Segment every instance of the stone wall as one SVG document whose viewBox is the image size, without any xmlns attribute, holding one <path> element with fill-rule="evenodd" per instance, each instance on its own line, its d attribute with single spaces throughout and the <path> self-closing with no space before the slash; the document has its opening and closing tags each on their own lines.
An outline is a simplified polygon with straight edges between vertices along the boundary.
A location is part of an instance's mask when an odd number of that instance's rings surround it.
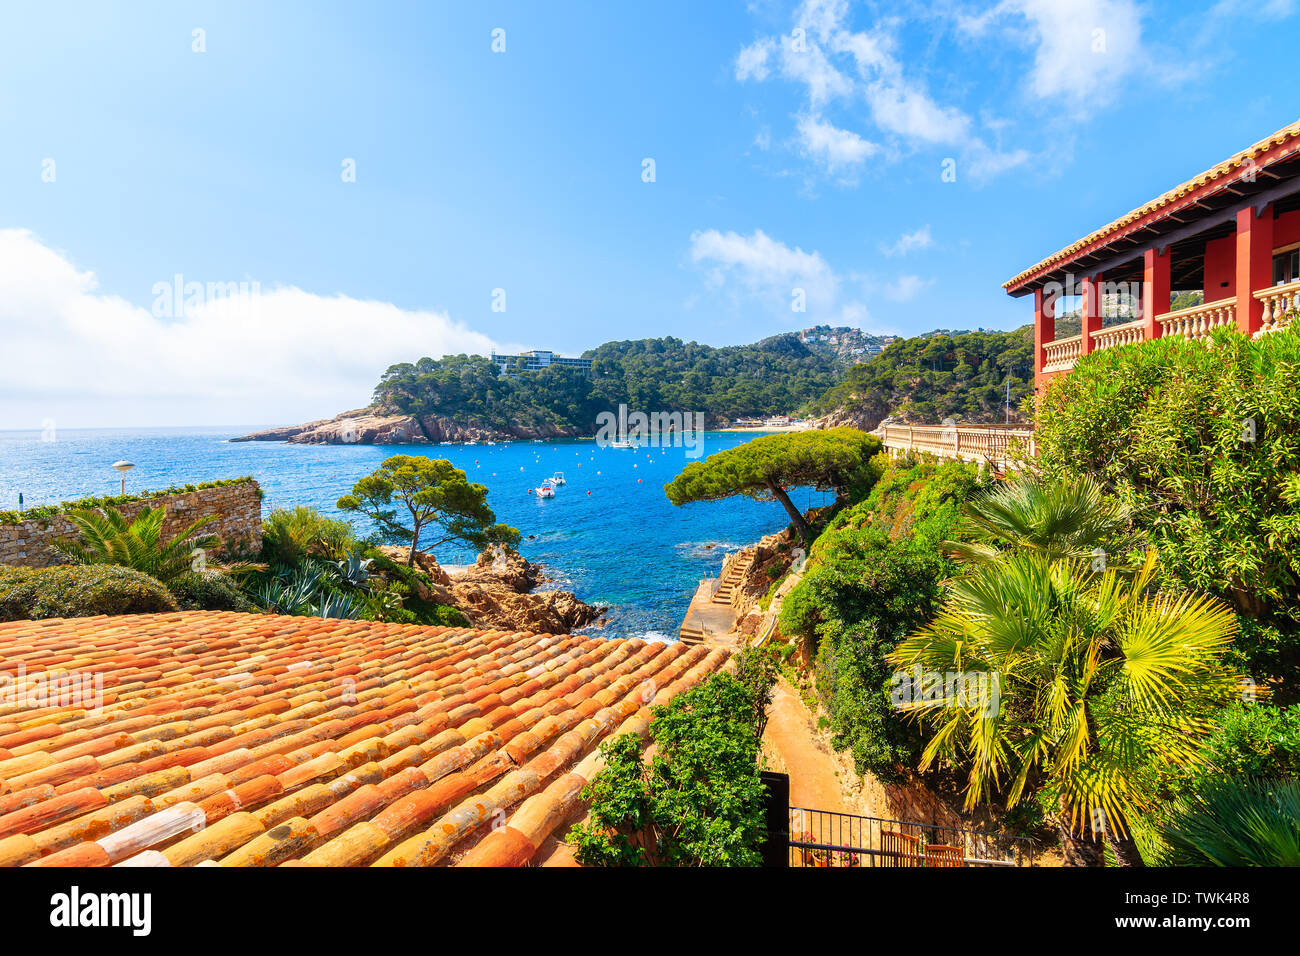
<svg viewBox="0 0 1300 956">
<path fill-rule="evenodd" d="M 242 482 L 152 498 L 139 499 L 115 507 L 129 520 L 146 507 L 166 506 L 167 512 L 163 528 L 163 537 L 166 541 L 189 524 L 201 518 L 213 515 L 219 519 L 205 528 L 202 533 L 219 535 L 224 543 L 219 553 L 232 551 L 236 553 L 257 552 L 261 546 L 261 491 L 257 481 Z M 28 520 L 14 525 L 0 524 L 0 565 L 18 565 L 30 567 L 47 567 L 60 562 L 48 547 L 49 542 L 62 538 L 77 538 L 77 527 L 63 515 L 50 518 Z"/>
</svg>

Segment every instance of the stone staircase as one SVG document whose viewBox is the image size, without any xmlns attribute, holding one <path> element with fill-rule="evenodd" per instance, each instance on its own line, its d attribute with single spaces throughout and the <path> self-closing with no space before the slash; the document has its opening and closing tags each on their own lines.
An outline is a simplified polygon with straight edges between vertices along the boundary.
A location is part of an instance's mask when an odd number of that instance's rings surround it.
<svg viewBox="0 0 1300 956">
<path fill-rule="evenodd" d="M 711 603 L 721 605 L 730 606 L 732 596 L 754 559 L 755 549 L 751 546 L 740 551 L 727 570 L 714 593 Z"/>
<path fill-rule="evenodd" d="M 682 643 L 690 645 L 698 644 L 703 642 L 707 635 L 702 627 L 689 625 L 683 625 L 679 632 L 679 639 Z"/>
</svg>

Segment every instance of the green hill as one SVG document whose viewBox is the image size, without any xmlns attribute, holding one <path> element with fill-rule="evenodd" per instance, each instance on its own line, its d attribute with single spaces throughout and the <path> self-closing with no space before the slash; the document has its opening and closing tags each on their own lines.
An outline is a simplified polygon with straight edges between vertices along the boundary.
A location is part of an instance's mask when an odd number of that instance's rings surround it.
<svg viewBox="0 0 1300 956">
<path fill-rule="evenodd" d="M 742 416 L 761 416 L 784 413 L 807 406 L 843 377 L 835 356 L 816 353 L 800 342 L 796 333 L 775 336 L 756 344 L 717 348 L 671 337 L 609 342 L 583 353 L 592 360 L 592 375 L 556 366 L 504 375 L 487 357 L 460 355 L 390 366 L 373 393 L 377 410 L 421 416 L 442 415 L 466 424 L 498 428 L 513 425 L 567 427 L 589 432 L 598 414 L 624 403 L 634 410 L 704 412 L 710 426 Z"/>
<path fill-rule="evenodd" d="M 870 429 L 890 415 L 915 423 L 938 423 L 949 417 L 960 422 L 981 423 L 1003 422 L 1006 418 L 1007 384 L 1010 380 L 1011 420 L 1020 422 L 1019 407 L 1033 387 L 1033 326 L 1027 326 L 1008 332 L 975 331 L 955 334 L 933 333 L 895 341 L 876 357 L 849 369 L 843 380 L 827 391 L 812 407 L 817 414 L 831 414 Z"/>
<path fill-rule="evenodd" d="M 445 417 L 467 426 L 507 430 L 513 427 L 590 434 L 598 415 L 625 403 L 632 410 L 704 412 L 710 428 L 739 418 L 789 413 L 822 414 L 838 412 L 861 427 L 872 427 L 889 414 L 918 422 L 937 422 L 949 417 L 972 423 L 1004 420 L 1006 383 L 1010 375 L 1013 410 L 1032 388 L 1032 327 L 1006 332 L 934 332 L 895 341 L 867 361 L 848 365 L 845 350 L 809 333 L 843 333 L 820 328 L 771 336 L 755 344 L 719 348 L 671 337 L 607 342 L 582 354 L 592 360 L 592 374 L 558 366 L 504 374 L 487 357 L 459 355 L 394 365 L 385 371 L 374 393 L 374 409 L 381 413 Z M 864 334 L 847 339 L 853 349 L 880 338 Z"/>
</svg>

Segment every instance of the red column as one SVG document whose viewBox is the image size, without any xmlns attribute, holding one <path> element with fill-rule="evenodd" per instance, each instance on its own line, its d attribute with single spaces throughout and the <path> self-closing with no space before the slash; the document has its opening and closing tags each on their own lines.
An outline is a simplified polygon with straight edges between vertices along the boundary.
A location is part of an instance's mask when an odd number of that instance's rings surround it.
<svg viewBox="0 0 1300 956">
<path fill-rule="evenodd" d="M 1144 340 L 1148 341 L 1162 336 L 1162 328 L 1156 321 L 1156 316 L 1169 311 L 1171 298 L 1170 255 L 1167 249 L 1162 253 L 1155 249 L 1147 249 L 1144 254 L 1144 276 L 1142 290 L 1142 317 L 1144 324 Z"/>
<path fill-rule="evenodd" d="M 1086 355 L 1093 350 L 1092 333 L 1101 330 L 1103 321 L 1102 308 L 1102 289 L 1101 274 L 1095 276 L 1085 277 L 1081 280 L 1081 325 L 1082 331 L 1081 354 Z"/>
<path fill-rule="evenodd" d="M 1264 289 L 1272 283 L 1273 207 L 1271 203 L 1264 207 L 1262 215 L 1257 216 L 1252 206 L 1238 211 L 1237 218 L 1235 283 L 1237 301 L 1236 310 L 1237 327 L 1248 335 L 1258 331 L 1262 324 L 1263 303 L 1254 298 L 1252 292 Z"/>
<path fill-rule="evenodd" d="M 1045 345 L 1053 341 L 1055 336 L 1055 298 L 1049 298 L 1046 302 L 1042 287 L 1034 291 L 1035 321 L 1035 363 L 1034 376 L 1036 393 L 1041 391 L 1043 383 L 1043 368 L 1046 362 Z"/>
</svg>

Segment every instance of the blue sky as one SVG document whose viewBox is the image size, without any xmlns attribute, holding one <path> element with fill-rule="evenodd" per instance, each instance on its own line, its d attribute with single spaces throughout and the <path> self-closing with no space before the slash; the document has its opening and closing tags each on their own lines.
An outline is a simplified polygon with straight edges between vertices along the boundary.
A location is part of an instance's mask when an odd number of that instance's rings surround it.
<svg viewBox="0 0 1300 956">
<path fill-rule="evenodd" d="M 450 351 L 542 346 L 573 354 L 609 339 L 673 335 L 723 346 L 826 321 L 905 335 L 933 328 L 1014 327 L 1030 320 L 1028 305 L 1003 295 L 1000 283 L 1037 260 L 1300 116 L 1294 82 L 1295 1 L 1136 4 L 1130 0 L 1007 0 L 1001 4 L 739 3 L 277 3 L 49 3 L 5 10 L 0 38 L 0 332 L 11 349 L 34 357 L 0 387 L 0 427 L 280 423 L 360 406 L 386 363 Z M 158 285 L 245 283 L 244 315 L 213 299 L 160 315 Z M 793 289 L 804 289 L 807 311 L 791 311 Z M 492 51 L 494 29 L 504 30 L 504 52 Z"/>
</svg>

